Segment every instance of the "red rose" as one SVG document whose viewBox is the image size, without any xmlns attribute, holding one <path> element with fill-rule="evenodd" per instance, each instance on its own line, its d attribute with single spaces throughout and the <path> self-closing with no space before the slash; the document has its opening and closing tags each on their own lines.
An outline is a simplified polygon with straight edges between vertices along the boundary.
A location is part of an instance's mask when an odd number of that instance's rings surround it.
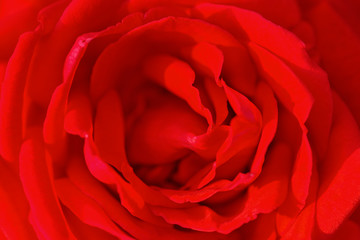
<svg viewBox="0 0 360 240">
<path fill-rule="evenodd" d="M 0 3 L 0 79 L 1 83 L 0 116 L 0 239 L 360 239 L 360 233 L 360 131 L 360 83 L 358 67 L 360 60 L 360 4 L 350 0 L 315 1 L 187 0 L 165 1 L 155 0 L 63 1 L 13 2 L 9 0 Z"/>
</svg>

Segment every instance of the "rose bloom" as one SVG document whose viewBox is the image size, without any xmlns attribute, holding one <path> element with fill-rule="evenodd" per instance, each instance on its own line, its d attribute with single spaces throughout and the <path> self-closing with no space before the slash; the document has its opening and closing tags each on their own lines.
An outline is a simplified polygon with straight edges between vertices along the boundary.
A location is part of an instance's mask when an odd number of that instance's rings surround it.
<svg viewBox="0 0 360 240">
<path fill-rule="evenodd" d="M 360 71 L 360 2 L 355 0 L 172 0 L 60 0 L 1 0 L 0 12 L 0 239 L 20 240 L 33 239 L 150 239 L 244 239 L 248 240 L 279 239 L 360 239 Z"/>
</svg>

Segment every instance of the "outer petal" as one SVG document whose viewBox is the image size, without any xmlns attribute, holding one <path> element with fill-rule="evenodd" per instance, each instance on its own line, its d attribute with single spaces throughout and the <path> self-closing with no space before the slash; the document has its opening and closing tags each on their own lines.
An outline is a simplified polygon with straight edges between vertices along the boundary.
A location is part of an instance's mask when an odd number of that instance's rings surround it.
<svg viewBox="0 0 360 240">
<path fill-rule="evenodd" d="M 39 15 L 40 24 L 35 31 L 23 34 L 20 38 L 16 48 L 7 66 L 5 77 L 2 84 L 1 91 L 2 89 L 0 104 L 0 108 L 2 112 L 0 119 L 0 142 L 2 142 L 0 152 L 5 159 L 9 161 L 17 158 L 21 140 L 23 134 L 21 129 L 24 121 L 22 115 L 22 111 L 26 112 L 28 101 L 24 102 L 24 93 L 25 85 L 27 80 L 28 68 L 34 52 L 35 46 L 41 34 L 52 28 L 58 16 L 58 12 L 63 8 L 63 3 L 59 4 L 53 4 L 42 11 Z"/>
<path fill-rule="evenodd" d="M 0 36 L 2 36 L 0 40 L 0 59 L 5 60 L 9 58 L 13 51 L 16 45 L 19 36 L 23 33 L 31 30 L 35 28 L 37 24 L 37 15 L 40 9 L 52 1 L 46 1 L 33 1 L 4 0 L 0 2 Z"/>
<path fill-rule="evenodd" d="M 69 167 L 68 172 L 69 178 L 76 186 L 76 187 L 90 198 L 96 201 L 97 204 L 102 207 L 109 217 L 122 228 L 138 239 L 150 240 L 155 239 L 164 240 L 171 239 L 178 240 L 187 239 L 191 240 L 202 239 L 220 239 L 224 238 L 224 235 L 209 233 L 205 233 L 179 230 L 168 225 L 162 227 L 154 225 L 148 222 L 144 222 L 130 214 L 112 194 L 96 179 L 90 175 L 82 159 L 77 159 L 72 161 Z M 229 236 L 229 239 L 237 239 L 239 238 L 237 234 L 233 234 Z"/>
<path fill-rule="evenodd" d="M 329 0 L 330 4 L 332 5 L 334 10 L 338 12 L 341 16 L 354 31 L 360 36 L 360 28 L 359 24 L 360 22 L 360 18 L 358 14 L 360 11 L 360 5 L 359 1 L 353 0 Z"/>
<path fill-rule="evenodd" d="M 266 0 L 259 0 L 255 1 L 251 0 L 176 0 L 171 2 L 164 0 L 150 0 L 146 1 L 136 0 L 131 0 L 128 4 L 128 9 L 131 11 L 141 11 L 155 7 L 160 5 L 164 5 L 187 6 L 192 6 L 196 4 L 203 3 L 207 3 L 228 4 L 234 6 L 234 5 L 241 8 L 246 8 L 258 12 L 263 15 L 267 18 L 276 23 L 287 27 L 291 26 L 297 23 L 300 19 L 300 12 L 298 8 L 297 2 L 293 0 L 283 1 L 279 0 L 275 0 L 270 2 Z M 283 9 L 287 9 L 287 11 L 283 11 Z"/>
<path fill-rule="evenodd" d="M 38 32 L 30 32 L 22 35 L 15 51 L 10 60 L 6 71 L 5 78 L 2 84 L 0 104 L 1 113 L 0 118 L 0 154 L 8 161 L 15 161 L 17 158 L 19 153 L 22 137 L 22 117 L 23 99 L 27 69 L 31 59 L 35 44 L 38 38 Z"/>
<path fill-rule="evenodd" d="M 309 192 L 309 196 L 307 200 L 306 205 L 302 211 L 298 215 L 291 225 L 287 225 L 287 228 L 284 234 L 282 231 L 281 236 L 285 239 L 304 240 L 306 239 L 311 240 L 315 224 L 314 216 L 315 216 L 316 203 L 316 199 L 318 188 L 318 171 L 315 165 L 312 170 L 311 182 Z M 283 230 L 278 228 L 278 233 Z"/>
<path fill-rule="evenodd" d="M 95 227 L 90 226 L 81 221 L 77 216 L 72 213 L 68 208 L 64 207 L 64 214 L 66 218 L 69 225 L 69 226 L 76 237 L 78 239 L 96 240 L 100 239 L 105 240 L 114 240 L 119 239 L 113 235 L 110 234 Z"/>
<path fill-rule="evenodd" d="M 29 95 L 33 101 L 42 106 L 47 106 L 54 91 L 57 85 L 61 83 L 62 72 L 65 59 L 73 44 L 77 37 L 84 33 L 98 31 L 121 21 L 124 15 L 121 11 L 121 6 L 123 1 L 108 0 L 105 5 L 103 1 L 95 0 L 88 1 L 78 0 L 70 2 L 61 16 L 54 29 L 38 44 L 33 56 L 28 76 L 28 91 Z M 48 57 L 50 54 L 51 58 Z"/>
<path fill-rule="evenodd" d="M 72 239 L 73 237 L 66 223 L 54 190 L 51 169 L 45 155 L 44 147 L 39 129 L 35 129 L 31 138 L 24 142 L 21 148 L 20 157 L 20 176 L 24 189 L 24 191 L 29 201 L 34 226 L 45 238 L 56 239 Z"/>
<path fill-rule="evenodd" d="M 287 74 L 300 80 L 301 89 L 307 88 L 311 96 L 315 101 L 308 120 L 308 126 L 311 131 L 309 136 L 312 144 L 317 152 L 322 155 L 324 154 L 326 147 L 331 121 L 331 112 L 332 108 L 330 87 L 325 72 L 313 63 L 310 59 L 303 43 L 290 32 L 266 20 L 256 13 L 230 6 L 209 4 L 201 4 L 195 7 L 193 14 L 194 16 L 220 26 L 244 42 L 249 42 L 250 48 L 257 48 L 252 50 L 252 53 L 256 55 L 260 54 L 264 56 L 268 55 L 267 60 L 272 54 L 273 64 L 284 67 L 281 72 L 288 72 Z M 271 69 L 267 68 L 267 72 L 271 73 Z M 243 82 L 251 85 L 247 80 Z M 270 55 L 265 54 L 268 50 Z M 272 71 L 273 76 L 277 74 Z M 261 63 L 266 59 L 262 59 Z"/>
<path fill-rule="evenodd" d="M 0 207 L 1 211 L 0 218 L 0 228 L 4 233 L 8 239 L 23 239 L 25 240 L 36 239 L 35 233 L 28 221 L 29 208 L 28 203 L 23 191 L 20 181 L 17 177 L 7 165 L 6 167 L 5 161 L 0 157 Z"/>
<path fill-rule="evenodd" d="M 248 223 L 241 228 L 240 229 L 241 233 L 244 238 L 244 239 L 265 240 L 276 240 L 278 236 L 277 236 L 275 224 L 275 215 L 274 213 L 271 213 L 267 214 L 262 214 L 257 217 L 257 219 L 253 221 Z"/>
<path fill-rule="evenodd" d="M 329 79 L 334 88 L 344 100 L 349 107 L 357 122 L 360 123 L 360 74 L 358 66 L 360 61 L 360 35 L 356 34 L 352 28 L 341 18 L 327 1 L 323 1 L 307 13 L 315 29 L 317 41 L 317 48 L 319 49 L 323 66 L 329 75 Z M 359 22 L 357 24 L 359 27 Z"/>
<path fill-rule="evenodd" d="M 360 132 L 358 127 L 351 114 L 345 105 L 338 96 L 334 92 L 334 118 L 326 160 L 319 166 L 320 172 L 320 187 L 318 195 L 316 219 L 320 230 L 328 234 L 334 232 L 338 227 L 357 205 L 360 199 L 360 177 L 359 173 L 360 165 Z"/>
<path fill-rule="evenodd" d="M 62 179 L 58 179 L 54 182 L 59 196 L 62 202 L 72 210 L 83 222 L 92 226 L 97 227 L 116 236 L 121 239 L 128 240 L 134 240 L 134 238 L 130 236 L 125 232 L 121 229 L 117 227 L 114 223 L 98 205 L 92 199 L 85 197 L 68 179 L 64 178 Z"/>
<path fill-rule="evenodd" d="M 270 52 L 260 46 L 256 44 L 250 43 L 249 45 L 252 54 L 262 75 L 267 81 L 277 95 L 282 104 L 291 112 L 296 116 L 300 123 L 304 124 L 310 112 L 313 102 L 312 96 L 311 95 L 301 81 L 283 62 Z"/>
<path fill-rule="evenodd" d="M 339 228 L 331 237 L 330 239 L 332 240 L 343 239 L 352 240 L 356 240 L 360 239 L 360 227 L 359 223 L 354 222 L 350 220 L 345 220 L 345 221 Z"/>
<path fill-rule="evenodd" d="M 133 14 L 122 20 L 123 21 L 102 31 L 94 33 L 89 33 L 79 36 L 66 57 L 63 72 L 63 83 L 56 88 L 52 95 L 44 125 L 44 137 L 46 143 L 53 144 L 64 136 L 64 116 L 70 91 L 79 66 L 91 42 L 98 38 L 114 35 L 121 34 L 138 25 L 141 21 L 139 15 Z"/>
</svg>

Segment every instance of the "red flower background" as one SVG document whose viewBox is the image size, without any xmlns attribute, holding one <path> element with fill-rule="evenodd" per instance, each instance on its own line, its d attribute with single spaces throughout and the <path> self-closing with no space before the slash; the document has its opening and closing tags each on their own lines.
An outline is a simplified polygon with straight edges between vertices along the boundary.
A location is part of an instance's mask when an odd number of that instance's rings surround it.
<svg viewBox="0 0 360 240">
<path fill-rule="evenodd" d="M 166 1 L 156 0 L 102 1 L 98 0 L 48 1 L 5 0 L 0 2 L 0 154 L 0 239 L 273 239 L 360 239 L 360 213 L 358 209 L 360 194 L 360 73 L 360 3 L 354 0 L 311 1 L 279 0 L 184 0 Z"/>
</svg>

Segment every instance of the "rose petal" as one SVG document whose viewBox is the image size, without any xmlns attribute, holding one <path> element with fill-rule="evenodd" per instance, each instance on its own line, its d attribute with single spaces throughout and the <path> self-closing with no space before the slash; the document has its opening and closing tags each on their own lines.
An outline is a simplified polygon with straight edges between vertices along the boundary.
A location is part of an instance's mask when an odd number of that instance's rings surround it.
<svg viewBox="0 0 360 240">
<path fill-rule="evenodd" d="M 202 21 L 191 19 L 176 17 L 168 17 L 160 20 L 145 24 L 125 34 L 115 43 L 107 48 L 100 56 L 94 67 L 90 87 L 91 96 L 97 100 L 108 90 L 116 86 L 121 89 L 135 83 L 126 80 L 130 77 L 133 77 L 139 70 L 139 64 L 151 54 L 154 48 L 162 49 L 167 53 L 175 56 L 179 55 L 180 50 L 173 45 L 185 46 L 188 45 L 193 45 L 198 42 L 207 42 L 214 45 L 218 45 L 230 47 L 237 47 L 239 44 L 236 39 L 222 29 Z M 120 66 L 116 63 L 120 61 L 124 63 Z M 136 52 L 130 49 L 138 49 Z M 156 34 L 153 34 L 155 30 Z"/>
<path fill-rule="evenodd" d="M 1 93 L 0 106 L 2 113 L 0 116 L 0 153 L 3 158 L 8 161 L 15 161 L 18 156 L 21 144 L 22 136 L 22 117 L 23 98 L 27 71 L 26 70 L 30 62 L 35 43 L 38 38 L 37 32 L 30 32 L 22 35 L 16 48 L 14 53 L 9 61 L 4 79 L 1 88 L 2 92 Z"/>
<path fill-rule="evenodd" d="M 75 92 L 69 96 L 67 110 L 64 121 L 64 130 L 71 134 L 79 135 L 84 138 L 86 134 L 92 132 L 92 111 L 91 107 L 90 98 L 86 94 L 82 93 Z"/>
<path fill-rule="evenodd" d="M 237 116 L 239 116 L 243 121 L 247 121 L 260 124 L 261 122 L 261 114 L 254 104 L 247 98 L 245 96 L 231 88 L 224 82 L 226 81 L 221 81 L 223 87 L 226 94 L 228 100 L 231 106 L 235 112 Z"/>
<path fill-rule="evenodd" d="M 91 164 L 99 164 L 105 168 L 105 172 L 102 176 L 98 176 L 100 169 L 89 170 L 95 171 L 94 177 L 95 176 L 108 184 L 114 181 L 113 176 L 116 173 L 110 168 L 111 164 L 113 166 L 122 173 L 126 180 L 132 184 L 127 183 L 120 177 L 119 183 L 125 184 L 125 188 L 131 188 L 137 198 L 130 200 L 133 202 L 138 199 L 140 206 L 144 205 L 143 201 L 154 204 L 174 207 L 176 205 L 154 190 L 145 185 L 135 174 L 132 168 L 129 164 L 125 153 L 124 134 L 124 128 L 122 112 L 122 106 L 119 98 L 116 92 L 109 92 L 101 102 L 101 109 L 95 121 L 95 139 L 99 153 L 95 152 L 95 148 L 89 140 L 86 146 L 89 149 L 84 152 L 86 157 L 88 153 L 89 161 L 95 162 Z M 106 162 L 110 164 L 110 165 L 105 166 L 103 161 L 99 159 L 100 156 Z M 137 195 L 142 194 L 142 198 Z M 111 142 L 107 140 L 111 138 Z M 108 176 L 112 176 L 109 180 Z M 108 171 L 112 173 L 105 173 Z M 126 198 L 126 194 L 123 196 Z"/>
<path fill-rule="evenodd" d="M 1 230 L 0 232 L 0 239 L 3 240 L 7 240 L 5 236 L 5 232 L 4 234 Z"/>
<path fill-rule="evenodd" d="M 169 16 L 180 17 L 188 17 L 188 9 L 181 6 L 158 6 L 160 7 L 148 8 L 150 9 L 145 9 L 146 11 L 144 15 L 145 22 L 149 22 L 158 20 Z"/>
<path fill-rule="evenodd" d="M 179 190 L 173 191 L 175 190 L 162 189 L 162 193 L 169 197 L 173 201 L 180 203 L 189 202 L 199 202 L 205 200 L 219 192 L 228 191 L 239 188 L 239 189 L 244 188 L 254 181 L 261 171 L 262 167 L 268 147 L 273 139 L 275 134 L 278 120 L 277 116 L 278 112 L 276 100 L 270 88 L 264 83 L 259 83 L 256 95 L 256 103 L 262 112 L 263 118 L 263 128 L 258 145 L 258 149 L 256 153 L 249 173 L 245 174 L 240 172 L 232 181 L 224 179 L 211 183 L 203 188 L 198 190 L 187 191 Z M 212 163 L 208 165 L 208 169 L 204 168 L 204 172 L 200 173 L 201 174 L 197 180 L 197 182 L 209 182 L 214 176 L 216 165 Z"/>
<path fill-rule="evenodd" d="M 316 152 L 319 158 L 323 158 L 326 150 L 331 127 L 333 107 L 331 90 L 326 72 L 313 64 L 305 57 L 303 61 L 302 67 L 290 64 L 288 65 L 307 88 L 314 100 L 309 116 L 305 124 L 309 131 L 307 136 L 312 147 L 312 150 Z M 323 159 L 319 159 L 320 162 Z"/>
<path fill-rule="evenodd" d="M 69 226 L 77 239 L 83 239 L 96 240 L 100 239 L 109 240 L 114 240 L 119 239 L 115 237 L 115 236 L 108 233 L 95 227 L 88 225 L 83 222 L 67 208 L 63 207 L 64 214 L 69 225 Z"/>
<path fill-rule="evenodd" d="M 165 98 L 165 102 L 144 112 L 133 128 L 129 133 L 127 141 L 127 151 L 129 162 L 133 164 L 143 164 L 147 165 L 171 163 L 181 159 L 190 152 L 189 149 L 194 141 L 196 141 L 197 136 L 205 132 L 207 127 L 206 121 L 196 114 L 183 102 L 169 97 Z"/>
<path fill-rule="evenodd" d="M 222 88 L 219 87 L 213 80 L 209 79 L 204 79 L 204 87 L 208 97 L 211 102 L 212 105 L 214 110 L 213 116 L 214 120 L 216 126 L 220 125 L 224 122 L 228 115 L 227 100 L 226 96 Z"/>
<path fill-rule="evenodd" d="M 311 49 L 315 46 L 316 39 L 314 30 L 311 25 L 307 22 L 305 21 L 301 21 L 300 23 L 295 26 L 292 30 L 292 32 L 298 36 L 304 43 L 306 45 L 306 49 L 310 50 Z"/>
<path fill-rule="evenodd" d="M 268 162 L 262 173 L 255 183 L 249 187 L 247 192 L 244 198 L 238 198 L 229 203 L 225 206 L 221 205 L 218 210 L 224 213 L 220 215 L 208 207 L 199 205 L 195 207 L 180 209 L 173 209 L 161 207 L 152 207 L 154 213 L 162 217 L 168 222 L 172 224 L 177 224 L 183 227 L 194 229 L 200 231 L 215 231 L 226 234 L 257 217 L 257 213 L 267 213 L 272 211 L 280 205 L 286 197 L 287 189 L 287 184 L 289 180 L 290 160 L 290 152 L 286 145 L 277 144 L 271 152 L 267 161 Z M 278 163 L 273 161 L 281 161 Z"/>
<path fill-rule="evenodd" d="M 239 39 L 252 41 L 282 57 L 296 61 L 298 57 L 307 53 L 303 49 L 303 43 L 296 38 L 292 33 L 264 18 L 259 13 L 240 8 L 225 5 L 204 3 L 203 4 L 196 5 L 194 15 L 203 18 L 212 23 L 214 23 L 222 27 L 239 38 Z M 231 21 L 223 21 L 223 19 L 229 20 Z M 294 21 L 296 24 L 298 21 Z"/>
<path fill-rule="evenodd" d="M 120 158 L 125 158 L 125 154 L 124 149 L 125 145 L 124 140 L 124 124 L 122 108 L 118 95 L 114 92 L 111 92 L 99 102 L 94 123 L 94 141 L 98 148 L 99 152 L 107 162 L 119 169 L 120 169 L 122 159 Z"/>
<path fill-rule="evenodd" d="M 0 58 L 3 60 L 7 60 L 11 55 L 16 46 L 17 41 L 20 35 L 35 28 L 36 26 L 36 14 L 40 7 L 38 3 L 26 4 L 25 2 L 15 4 L 11 7 L 1 6 L 0 20 L 0 35 L 3 36 L 0 40 Z"/>
<path fill-rule="evenodd" d="M 354 31 L 356 33 L 360 36 L 360 29 L 358 24 L 360 20 L 360 19 L 357 13 L 360 11 L 360 5 L 358 1 L 348 0 L 329 0 L 330 4 L 332 5 L 334 10 L 339 14 Z"/>
<path fill-rule="evenodd" d="M 123 15 L 120 11 L 121 1 L 109 1 L 106 5 L 98 1 L 85 2 L 81 0 L 77 0 L 71 2 L 64 11 L 61 8 L 62 15 L 52 32 L 38 44 L 33 56 L 28 75 L 28 92 L 30 97 L 37 103 L 43 106 L 47 106 L 56 87 L 61 84 L 62 70 L 66 57 L 77 37 L 87 32 L 95 32 L 105 28 L 107 26 L 115 24 L 122 19 Z M 97 21 L 92 21 L 92 19 L 97 19 Z M 48 58 L 49 54 L 53 57 Z M 48 82 L 47 79 L 53 79 Z"/>
<path fill-rule="evenodd" d="M 357 125 L 346 106 L 338 96 L 334 92 L 334 111 L 332 131 L 330 137 L 327 155 L 326 159 L 318 169 L 321 169 L 320 176 L 320 187 L 318 195 L 316 219 L 319 229 L 325 233 L 333 233 L 343 221 L 358 204 L 360 197 L 360 178 L 358 172 L 360 162 L 358 160 L 360 156 L 360 132 Z"/>
<path fill-rule="evenodd" d="M 71 162 L 68 169 L 68 174 L 71 181 L 85 194 L 96 201 L 104 210 L 111 219 L 128 232 L 138 239 L 150 240 L 153 239 L 168 239 L 170 238 L 175 240 L 188 239 L 197 239 L 205 237 L 208 239 L 219 239 L 219 234 L 210 234 L 197 232 L 181 231 L 169 226 L 163 226 L 153 225 L 147 222 L 142 221 L 131 215 L 111 193 L 94 178 L 90 174 L 81 159 L 77 159 Z"/>
<path fill-rule="evenodd" d="M 206 119 L 208 123 L 210 128 L 212 128 L 212 122 L 211 113 L 208 109 L 203 106 L 200 97 L 198 90 L 193 86 L 195 79 L 195 73 L 190 66 L 186 63 L 169 55 L 155 55 L 145 61 L 144 66 L 144 74 L 148 77 L 168 90 L 177 96 L 183 99 L 198 113 Z"/>
<path fill-rule="evenodd" d="M 301 123 L 304 123 L 306 120 L 312 107 L 313 101 L 312 97 L 306 88 L 297 77 L 282 61 L 265 49 L 256 44 L 250 43 L 249 46 L 251 52 L 258 67 L 260 72 L 272 87 L 283 105 L 297 117 Z"/>
<path fill-rule="evenodd" d="M 194 67 L 200 70 L 195 73 L 201 73 L 206 74 L 211 77 L 216 81 L 220 78 L 220 76 L 224 59 L 223 53 L 220 49 L 213 45 L 205 42 L 201 42 L 190 48 L 185 48 L 183 51 L 185 55 L 190 59 L 190 64 L 195 66 Z"/>
<path fill-rule="evenodd" d="M 34 221 L 42 235 L 46 238 L 57 239 L 74 239 L 66 223 L 58 201 L 56 197 L 51 174 L 49 166 L 45 156 L 44 147 L 40 137 L 40 130 L 36 129 L 32 138 L 25 141 L 22 145 L 20 153 L 19 165 L 20 171 L 20 178 L 24 188 L 25 193 L 29 202 Z"/>
<path fill-rule="evenodd" d="M 277 234 L 275 228 L 275 215 L 274 213 L 270 213 L 268 214 L 259 214 L 257 218 L 257 219 L 254 220 L 248 223 L 241 228 L 240 227 L 242 236 L 246 239 L 267 240 L 276 240 L 277 238 Z"/>
<path fill-rule="evenodd" d="M 359 96 L 360 86 L 358 65 L 360 53 L 360 40 L 359 35 L 356 35 L 351 27 L 350 28 L 328 2 L 322 2 L 308 12 L 309 18 L 315 29 L 317 38 L 317 46 L 320 52 L 322 63 L 329 76 L 329 80 L 333 87 L 341 96 L 349 107 L 352 113 L 355 117 L 358 123 L 360 122 L 360 113 L 358 110 L 360 107 L 360 100 Z M 346 79 L 346 84 L 343 84 L 344 79 Z"/>
<path fill-rule="evenodd" d="M 237 164 L 239 173 L 247 164 L 251 164 L 249 161 L 256 148 L 261 131 L 262 123 L 262 117 L 260 112 L 254 104 L 249 101 L 245 96 L 227 86 L 225 82 L 221 81 L 223 87 L 228 100 L 236 115 L 230 122 L 230 133 L 222 146 L 217 153 L 216 164 L 218 168 L 233 158 L 236 158 Z M 231 178 L 231 175 L 224 177 L 227 178 Z M 245 160 L 240 160 L 240 156 Z"/>
<path fill-rule="evenodd" d="M 125 179 L 120 175 L 109 165 L 105 162 L 98 156 L 98 152 L 94 143 L 88 136 L 85 140 L 84 151 L 86 163 L 91 173 L 99 180 L 104 183 L 116 186 L 121 200 L 122 205 L 131 213 L 135 216 L 151 223 L 161 224 L 162 223 L 161 219 L 153 215 L 148 208 L 141 194 Z"/>
<path fill-rule="evenodd" d="M 92 200 L 86 197 L 66 178 L 64 178 L 55 180 L 55 185 L 57 193 L 62 203 L 66 205 L 77 217 L 85 223 L 90 225 L 101 229 L 116 236 L 121 239 L 132 240 L 135 239 L 130 236 L 121 229 L 117 227 L 101 208 Z"/>
<path fill-rule="evenodd" d="M 196 154 L 190 154 L 190 155 L 181 160 L 176 166 L 176 171 L 173 170 L 173 171 L 169 173 L 172 180 L 180 184 L 182 189 L 186 189 L 188 186 L 186 185 L 192 186 L 191 182 L 189 185 L 189 183 L 193 177 L 195 175 L 204 168 L 207 163 L 204 159 Z"/>
<path fill-rule="evenodd" d="M 302 129 L 297 119 L 290 113 L 284 109 L 280 109 L 279 113 L 279 126 L 282 127 L 278 130 L 276 138 L 280 139 L 289 143 L 294 154 L 294 161 L 292 171 L 291 187 L 286 200 L 283 205 L 279 209 L 279 213 L 277 216 L 277 226 L 279 234 L 282 235 L 295 220 L 298 215 L 305 205 L 308 194 L 312 171 L 313 162 L 312 153 L 309 143 L 306 136 L 306 129 Z"/>
<path fill-rule="evenodd" d="M 133 27 L 138 25 L 141 21 L 138 14 L 128 15 L 121 23 L 99 32 L 85 34 L 78 37 L 75 43 L 65 59 L 65 64 L 63 74 L 63 83 L 57 87 L 52 95 L 44 125 L 44 134 L 45 142 L 51 144 L 62 138 L 64 134 L 64 130 L 62 127 L 64 124 L 64 115 L 67 102 L 68 96 L 79 66 L 90 43 L 98 38 L 110 35 L 120 34 L 127 31 Z M 88 65 L 86 65 L 87 69 Z"/>
<path fill-rule="evenodd" d="M 224 56 L 224 61 L 222 73 L 222 77 L 228 86 L 247 96 L 254 96 L 256 89 L 257 75 L 255 66 L 246 47 L 241 45 L 238 47 L 225 47 L 222 49 Z"/>
<path fill-rule="evenodd" d="M 353 221 L 349 220 L 345 220 L 345 222 L 341 224 L 339 228 L 330 239 L 333 240 L 341 239 L 356 240 L 360 238 L 360 228 L 359 224 Z"/>
<path fill-rule="evenodd" d="M 0 61 L 0 96 L 1 98 L 1 93 L 2 83 L 5 77 L 5 73 L 7 64 L 7 62 Z"/>
<path fill-rule="evenodd" d="M 285 223 L 286 227 L 286 231 L 280 228 L 278 228 L 279 235 L 286 239 L 312 239 L 315 221 L 314 219 L 316 207 L 316 200 L 318 188 L 319 181 L 318 177 L 318 171 L 315 165 L 312 169 L 311 184 L 310 182 L 309 196 L 307 200 L 306 205 L 302 211 L 293 219 L 290 225 L 286 225 L 290 223 L 288 222 L 281 223 L 281 218 L 277 214 L 277 225 L 278 227 Z"/>
<path fill-rule="evenodd" d="M 0 214 L 0 227 L 2 231 L 7 237 L 6 239 L 36 239 L 35 233 L 28 221 L 29 206 L 25 196 L 20 182 L 16 175 L 5 164 L 4 160 L 0 157 L 0 203 L 2 214 Z"/>
<path fill-rule="evenodd" d="M 204 104 L 212 113 L 215 124 L 218 125 L 222 123 L 226 119 L 227 115 L 227 106 L 226 99 L 225 95 L 219 85 L 220 73 L 221 75 L 224 59 L 224 57 L 220 47 L 219 48 L 214 45 L 204 42 L 200 42 L 202 43 L 195 44 L 195 46 L 184 48 L 182 51 L 182 57 L 186 59 L 194 69 L 198 77 L 200 76 L 205 78 L 203 79 L 197 79 L 195 82 L 195 86 L 199 89 L 202 100 Z M 209 102 L 210 106 L 206 105 L 203 98 L 204 96 Z"/>
<path fill-rule="evenodd" d="M 165 1 L 161 0 L 152 0 L 144 2 L 137 0 L 131 0 L 128 4 L 128 8 L 130 12 L 137 11 L 141 11 L 155 7 L 159 5 L 192 6 L 204 2 L 216 3 L 223 4 L 235 5 L 241 8 L 246 8 L 259 12 L 266 17 L 277 23 L 286 27 L 292 26 L 298 22 L 300 18 L 300 12 L 296 1 L 280 1 L 282 0 L 273 1 L 272 4 L 265 0 L 254 1 L 244 0 L 195 0 L 177 0 L 170 2 Z M 288 11 L 281 11 L 281 9 L 288 9 Z"/>
<path fill-rule="evenodd" d="M 263 83 L 259 83 L 255 95 L 254 102 L 262 113 L 262 131 L 259 142 L 256 154 L 255 154 L 253 162 L 250 171 L 256 174 L 259 174 L 264 161 L 265 155 L 268 149 L 268 148 L 274 137 L 277 129 L 278 121 L 278 106 L 273 92 L 267 84 Z"/>
<path fill-rule="evenodd" d="M 211 161 L 215 158 L 218 151 L 221 146 L 229 134 L 229 127 L 224 125 L 221 125 L 221 126 L 214 128 L 213 131 L 200 135 L 194 137 L 188 147 L 195 152 L 200 156 L 207 162 L 210 160 Z"/>
<path fill-rule="evenodd" d="M 230 88 L 226 85 L 224 81 L 219 82 L 223 87 L 229 101 L 237 115 L 231 121 L 227 137 L 216 153 L 216 163 L 209 167 L 212 169 L 204 176 L 204 171 L 208 171 L 207 169 L 198 173 L 191 181 L 192 188 L 201 188 L 210 182 L 215 175 L 215 167 L 217 168 L 228 162 L 233 157 L 235 158 L 238 154 L 249 156 L 255 149 L 260 132 L 261 119 L 261 115 L 257 108 L 244 96 Z M 248 164 L 248 160 L 245 156 L 245 161 L 237 160 L 237 168 L 232 169 L 238 172 Z M 232 177 L 228 172 L 226 178 L 230 178 Z"/>
<path fill-rule="evenodd" d="M 264 19 L 255 13 L 229 6 L 206 4 L 202 4 L 196 7 L 195 15 L 205 19 L 224 28 L 241 39 L 248 39 L 271 52 L 278 57 L 303 81 L 304 85 L 308 88 L 315 100 L 314 105 L 309 117 L 310 140 L 320 154 L 324 154 L 328 137 L 331 121 L 331 96 L 329 84 L 325 73 L 310 60 L 302 42 L 291 33 Z M 222 21 L 219 19 L 227 19 L 227 21 Z M 241 26 L 236 28 L 232 26 Z"/>
<path fill-rule="evenodd" d="M 65 62 L 64 73 L 64 79 L 63 83 L 56 88 L 52 95 L 49 105 L 46 118 L 44 124 L 44 134 L 45 142 L 49 144 L 53 144 L 60 139 L 64 137 L 65 132 L 63 128 L 67 101 L 69 93 L 73 80 L 76 70 L 81 60 L 84 55 L 89 42 L 95 38 L 98 34 L 90 34 L 88 35 L 79 37 L 75 43 L 72 49 L 69 53 Z"/>
</svg>

